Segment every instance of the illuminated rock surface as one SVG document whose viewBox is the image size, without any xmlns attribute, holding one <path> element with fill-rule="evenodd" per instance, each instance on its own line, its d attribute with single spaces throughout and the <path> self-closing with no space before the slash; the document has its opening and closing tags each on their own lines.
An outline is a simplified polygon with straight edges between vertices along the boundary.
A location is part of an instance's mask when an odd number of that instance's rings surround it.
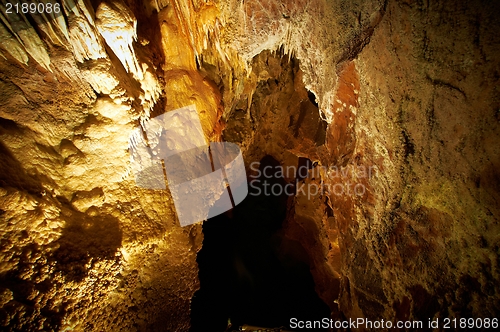
<svg viewBox="0 0 500 332">
<path fill-rule="evenodd" d="M 235 142 L 241 147 L 249 175 L 251 163 L 270 155 L 284 167 L 302 164 L 311 168 L 298 184 L 326 188 L 312 197 L 303 192 L 289 198 L 282 234 L 285 244 L 298 242 L 305 251 L 318 295 L 331 309 L 333 317 L 426 321 L 434 317 L 499 317 L 500 122 L 498 4 L 461 1 L 423 3 L 387 1 L 164 0 L 144 1 L 66 1 L 62 14 L 39 21 L 5 13 L 0 26 L 0 325 L 6 330 L 147 331 L 189 331 L 191 299 L 200 286 L 196 256 L 203 244 L 202 224 L 180 227 L 169 191 L 142 189 L 135 184 L 128 148 L 131 132 L 151 118 L 187 105 L 196 105 L 206 140 Z M 294 182 L 296 175 L 284 176 L 285 181 Z"/>
</svg>

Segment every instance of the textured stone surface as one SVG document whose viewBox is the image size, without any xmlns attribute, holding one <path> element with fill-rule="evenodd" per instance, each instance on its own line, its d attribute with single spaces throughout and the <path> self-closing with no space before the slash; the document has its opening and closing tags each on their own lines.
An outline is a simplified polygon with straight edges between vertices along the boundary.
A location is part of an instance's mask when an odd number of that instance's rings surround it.
<svg viewBox="0 0 500 332">
<path fill-rule="evenodd" d="M 97 26 L 91 3 L 81 2 L 77 6 L 65 12 L 70 28 L 71 53 L 45 39 L 43 49 L 50 49 L 50 72 L 37 65 L 48 66 L 35 55 L 19 67 L 8 48 L 0 64 L 2 92 L 0 117 L 1 153 L 1 250 L 1 324 L 5 330 L 188 330 L 190 299 L 198 286 L 196 258 L 202 239 L 200 225 L 181 228 L 174 212 L 169 193 L 138 188 L 130 171 L 128 148 L 129 136 L 134 128 L 146 119 L 159 94 L 158 71 L 164 60 L 150 56 L 158 47 L 144 41 L 151 36 L 138 29 L 139 44 L 132 40 L 136 32 L 131 11 L 127 15 L 129 36 L 127 58 L 118 58 L 109 49 L 105 53 L 105 43 L 114 41 L 101 37 L 115 28 L 105 4 L 98 8 L 100 22 Z M 60 28 L 57 21 L 49 21 L 55 29 Z M 115 3 L 120 9 L 124 3 Z"/>
<path fill-rule="evenodd" d="M 498 26 L 493 21 L 499 7 L 488 3 L 452 5 L 446 2 L 428 4 L 387 2 L 382 4 L 367 4 L 362 9 L 354 3 L 348 8 L 333 4 L 335 24 L 321 29 L 330 32 L 328 41 L 340 48 L 329 54 L 320 37 L 318 46 L 308 44 L 307 53 L 298 51 L 311 38 L 289 43 L 285 49 L 293 50 L 304 72 L 302 81 L 316 93 L 314 82 L 324 87 L 328 80 L 323 71 L 334 77 L 336 83 L 327 91 L 319 94 L 320 106 L 327 116 L 326 151 L 323 146 L 311 148 L 304 134 L 304 143 L 294 141 L 283 123 L 288 121 L 288 114 L 283 111 L 298 95 L 297 91 L 280 101 L 275 86 L 282 83 L 270 58 L 262 70 L 253 62 L 250 78 L 254 87 L 237 103 L 233 117 L 240 120 L 232 124 L 228 121 L 225 134 L 234 127 L 235 139 L 247 132 L 254 113 L 262 109 L 279 114 L 252 127 L 253 142 L 249 144 L 262 154 L 269 153 L 286 165 L 292 162 L 285 155 L 290 152 L 319 162 L 328 169 L 372 169 L 370 173 L 347 172 L 339 175 L 333 170 L 321 177 L 330 191 L 315 205 L 297 195 L 294 210 L 286 225 L 290 236 L 299 238 L 313 261 L 319 255 L 328 259 L 321 269 L 312 268 L 318 290 L 334 310 L 333 300 L 338 296 L 339 310 L 347 317 L 366 317 L 372 319 L 425 319 L 435 317 L 492 317 L 498 315 L 498 202 L 498 174 L 497 170 L 499 129 L 498 112 Z M 279 33 L 281 26 L 269 23 L 269 10 L 274 4 L 248 2 L 261 10 L 248 15 L 256 22 L 266 22 L 259 27 L 273 36 Z M 323 50 L 323 59 L 333 59 L 336 66 L 324 65 L 308 66 L 316 49 Z M 364 185 L 362 195 L 349 195 L 341 191 L 350 183 Z M 315 249 L 311 238 L 330 241 L 328 253 Z M 362 24 L 348 15 L 364 17 L 367 9 L 373 14 Z M 246 100 L 251 105 L 248 117 L 243 116 Z M 339 38 L 332 31 L 343 28 L 346 34 Z M 302 107 L 294 106 L 293 114 L 300 114 Z M 319 127 L 313 126 L 307 131 L 310 136 Z M 320 269 L 332 271 L 326 279 Z M 269 101 L 262 102 L 260 90 Z M 305 214 L 301 205 L 309 206 Z"/>
<path fill-rule="evenodd" d="M 130 170 L 129 134 L 148 118 L 190 104 L 197 105 L 205 137 L 211 141 L 228 140 L 241 145 L 247 165 L 270 154 L 284 166 L 308 165 L 309 171 L 297 184 L 323 189 L 315 195 L 301 193 L 288 199 L 289 208 L 283 231 L 284 254 L 287 241 L 300 243 L 307 255 L 318 293 L 332 310 L 332 317 L 402 320 L 453 317 L 498 317 L 500 182 L 500 131 L 498 5 L 490 2 L 443 1 L 429 2 L 399 1 L 254 0 L 200 1 L 91 1 L 65 2 L 64 15 L 41 22 L 11 15 L 0 23 L 0 307 L 0 323 L 8 330 L 153 330 L 186 331 L 189 327 L 189 304 L 198 286 L 196 255 L 202 243 L 201 225 L 179 227 L 169 192 L 137 188 Z M 293 184 L 294 174 L 284 178 Z"/>
<path fill-rule="evenodd" d="M 485 3 L 460 3 L 451 8 L 447 2 L 432 3 L 427 6 L 391 2 L 382 21 L 375 31 L 370 42 L 355 61 L 360 74 L 359 106 L 355 122 L 356 144 L 354 160 L 376 165 L 379 171 L 369 184 L 371 199 L 351 203 L 352 219 L 344 219 L 346 226 L 341 235 L 344 250 L 343 273 L 350 281 L 343 284 L 341 306 L 349 315 L 382 316 L 425 320 L 429 317 L 498 317 L 498 234 L 499 206 L 497 165 L 500 151 L 496 142 L 499 138 L 497 74 L 499 68 L 496 14 L 499 6 Z"/>
</svg>

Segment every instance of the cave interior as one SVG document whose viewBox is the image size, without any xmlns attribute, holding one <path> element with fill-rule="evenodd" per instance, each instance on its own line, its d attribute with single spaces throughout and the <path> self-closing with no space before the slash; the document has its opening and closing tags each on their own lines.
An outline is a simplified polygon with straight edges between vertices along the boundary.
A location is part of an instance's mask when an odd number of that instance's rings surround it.
<svg viewBox="0 0 500 332">
<path fill-rule="evenodd" d="M 0 1 L 0 329 L 7 331 L 290 331 L 303 330 L 328 331 L 369 330 L 440 331 L 448 328 L 497 329 L 500 314 L 500 1 L 298 0 L 59 0 L 27 1 Z"/>
</svg>

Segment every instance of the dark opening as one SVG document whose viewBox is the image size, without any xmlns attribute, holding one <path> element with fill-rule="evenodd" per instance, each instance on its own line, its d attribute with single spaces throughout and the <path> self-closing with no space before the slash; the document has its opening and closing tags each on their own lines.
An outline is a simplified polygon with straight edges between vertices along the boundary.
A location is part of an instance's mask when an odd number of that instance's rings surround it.
<svg viewBox="0 0 500 332">
<path fill-rule="evenodd" d="M 319 106 L 316 100 L 316 96 L 312 92 L 308 90 L 307 92 L 309 100 L 310 100 L 313 105 L 317 108 L 319 107 Z"/>
<path fill-rule="evenodd" d="M 287 182 L 281 177 L 277 177 L 279 164 L 274 158 L 267 156 L 261 160 L 260 169 L 261 176 L 251 183 L 248 197 L 230 212 L 211 219 L 203 225 L 204 243 L 197 259 L 199 267 L 200 289 L 194 296 L 191 307 L 191 331 L 226 331 L 229 319 L 232 324 L 231 331 L 245 324 L 269 328 L 280 327 L 290 330 L 290 318 L 302 320 L 319 320 L 330 316 L 330 309 L 318 296 L 314 290 L 314 284 L 303 248 L 297 242 L 295 250 L 287 250 L 288 254 L 283 256 L 280 246 L 284 241 L 282 235 L 282 223 L 286 216 L 288 196 L 284 194 L 279 196 L 270 194 L 270 186 L 285 186 Z M 264 189 L 267 185 L 267 195 Z M 263 172 L 266 166 L 268 171 Z M 290 241 L 285 245 L 290 246 Z"/>
<path fill-rule="evenodd" d="M 314 163 L 308 158 L 300 157 L 298 159 L 298 165 L 296 173 L 296 182 L 298 182 L 302 180 L 307 177 L 308 173 L 308 171 L 312 168 Z"/>
</svg>

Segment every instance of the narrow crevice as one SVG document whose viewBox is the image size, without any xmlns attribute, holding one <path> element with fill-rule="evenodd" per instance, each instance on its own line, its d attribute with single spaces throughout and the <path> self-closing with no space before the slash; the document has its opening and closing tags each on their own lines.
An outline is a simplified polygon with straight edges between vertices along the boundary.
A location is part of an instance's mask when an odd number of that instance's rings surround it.
<svg viewBox="0 0 500 332">
<path fill-rule="evenodd" d="M 203 225 L 204 238 L 203 249 L 199 252 L 197 260 L 199 267 L 200 289 L 193 298 L 191 309 L 191 331 L 225 331 L 230 321 L 233 331 L 245 324 L 270 328 L 284 326 L 288 327 L 291 318 L 309 320 L 330 317 L 330 308 L 316 295 L 314 282 L 311 275 L 306 252 L 298 242 L 285 239 L 283 235 L 282 224 L 286 217 L 289 196 L 283 195 L 274 195 L 263 188 L 287 185 L 283 177 L 265 176 L 263 170 L 267 166 L 267 174 L 275 174 L 279 164 L 272 156 L 266 156 L 260 162 L 261 177 L 256 179 L 251 186 L 249 196 L 229 213 L 211 219 Z"/>
<path fill-rule="evenodd" d="M 387 5 L 388 1 L 386 0 L 382 6 L 373 16 L 371 20 L 359 33 L 354 36 L 346 46 L 345 50 L 342 54 L 336 64 L 338 64 L 355 59 L 365 46 L 369 44 L 371 36 L 372 36 L 377 26 L 385 15 Z"/>
</svg>

